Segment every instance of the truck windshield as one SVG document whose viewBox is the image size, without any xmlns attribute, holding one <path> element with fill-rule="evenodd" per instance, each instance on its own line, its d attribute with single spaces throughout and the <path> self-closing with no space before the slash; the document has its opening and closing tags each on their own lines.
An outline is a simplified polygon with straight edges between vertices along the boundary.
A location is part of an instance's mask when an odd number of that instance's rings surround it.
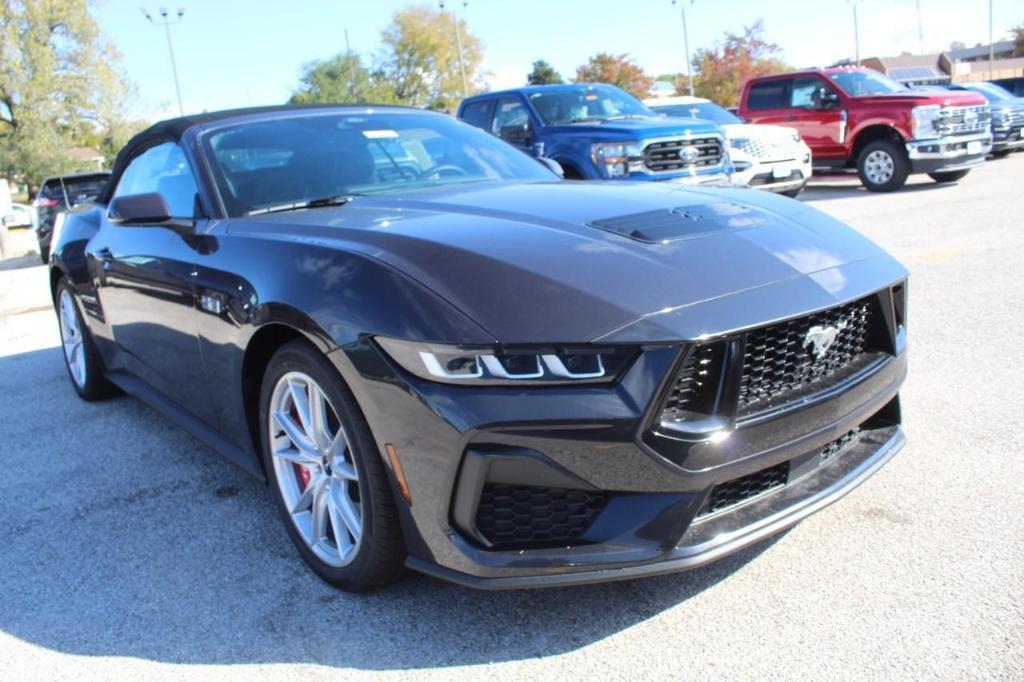
<svg viewBox="0 0 1024 682">
<path fill-rule="evenodd" d="M 546 125 L 558 125 L 632 118 L 646 118 L 656 116 L 655 112 L 643 105 L 640 101 L 619 88 L 608 85 L 581 85 L 577 86 L 553 88 L 549 90 L 530 93 L 529 100 Z"/>
<path fill-rule="evenodd" d="M 1012 101 L 1017 99 L 1012 93 L 1000 86 L 993 83 L 981 82 L 966 87 L 963 89 L 972 90 L 978 92 L 991 102 L 1006 101 Z"/>
<path fill-rule="evenodd" d="M 907 91 L 906 86 L 881 73 L 873 71 L 850 71 L 829 74 L 830 79 L 849 95 L 854 97 L 875 95 Z"/>
<path fill-rule="evenodd" d="M 701 119 L 723 125 L 744 123 L 741 119 L 716 104 L 709 102 L 697 102 L 699 103 L 660 105 L 655 104 L 651 107 L 655 112 L 664 114 L 672 117 Z"/>
<path fill-rule="evenodd" d="M 407 192 L 440 186 L 499 180 L 540 181 L 553 180 L 557 177 L 532 158 L 483 131 L 443 115 L 424 112 L 359 111 L 355 112 L 306 113 L 216 128 L 202 136 L 218 190 L 230 217 L 301 207 L 335 205 L 353 197 Z"/>
</svg>

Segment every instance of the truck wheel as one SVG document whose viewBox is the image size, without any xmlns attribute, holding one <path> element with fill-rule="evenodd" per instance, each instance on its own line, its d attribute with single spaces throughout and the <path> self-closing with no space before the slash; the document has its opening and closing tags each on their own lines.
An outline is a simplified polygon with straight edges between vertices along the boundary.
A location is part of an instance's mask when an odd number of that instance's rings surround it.
<svg viewBox="0 0 1024 682">
<path fill-rule="evenodd" d="M 970 172 L 970 168 L 965 170 L 943 172 L 929 173 L 929 176 L 935 181 L 939 183 L 946 183 L 955 182 L 966 176 Z"/>
<path fill-rule="evenodd" d="M 858 174 L 862 183 L 867 190 L 875 192 L 887 192 L 897 190 L 905 184 L 909 171 L 909 163 L 905 153 L 900 146 L 890 140 L 878 140 L 867 145 L 862 151 L 857 162 Z"/>
<path fill-rule="evenodd" d="M 1000 150 L 991 152 L 992 158 L 1004 158 L 1010 154 L 1012 150 L 1007 150 L 1003 149 L 1005 150 Z"/>
</svg>

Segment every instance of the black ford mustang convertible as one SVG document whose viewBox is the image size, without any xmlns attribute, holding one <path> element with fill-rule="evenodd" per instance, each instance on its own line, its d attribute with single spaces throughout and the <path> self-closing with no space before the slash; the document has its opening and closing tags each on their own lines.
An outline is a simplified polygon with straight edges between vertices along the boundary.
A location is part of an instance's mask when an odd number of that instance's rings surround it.
<svg viewBox="0 0 1024 682">
<path fill-rule="evenodd" d="M 281 107 L 207 114 L 159 123 L 134 138 L 119 155 L 110 183 L 94 203 L 74 210 L 54 242 L 50 279 L 71 383 L 87 401 L 103 397 L 116 387 L 145 401 L 256 476 L 267 479 L 286 529 L 304 559 L 326 581 L 352 591 L 383 584 L 405 566 L 471 586 L 496 588 L 575 584 L 656 574 L 702 565 L 789 526 L 842 496 L 879 468 L 903 443 L 898 391 L 905 375 L 906 270 L 871 242 L 824 214 L 790 199 L 743 189 L 695 189 L 667 183 L 565 182 L 548 167 L 481 131 L 440 114 L 400 108 Z"/>
</svg>

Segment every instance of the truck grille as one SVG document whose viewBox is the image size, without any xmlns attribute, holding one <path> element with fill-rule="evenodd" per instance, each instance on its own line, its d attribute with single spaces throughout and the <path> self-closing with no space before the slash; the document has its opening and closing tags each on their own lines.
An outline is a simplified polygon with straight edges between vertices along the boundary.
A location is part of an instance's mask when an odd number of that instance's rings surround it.
<svg viewBox="0 0 1024 682">
<path fill-rule="evenodd" d="M 935 121 L 935 128 L 941 135 L 963 135 L 984 132 L 988 131 L 991 123 L 991 113 L 989 105 L 980 105 L 965 107 L 957 107 L 942 109 Z"/>
<path fill-rule="evenodd" d="M 810 388 L 824 388 L 827 381 L 854 365 L 867 354 L 869 329 L 872 322 L 873 305 L 868 298 L 804 317 L 753 330 L 747 334 L 739 398 L 739 414 L 746 414 L 790 399 Z M 819 357 L 814 351 L 814 344 L 808 341 L 808 333 L 816 327 L 837 329 L 836 337 L 825 353 Z"/>
<path fill-rule="evenodd" d="M 668 172 L 698 169 L 717 166 L 722 163 L 723 155 L 722 141 L 716 137 L 681 139 L 648 143 L 644 148 L 643 157 L 645 167 L 652 172 Z M 696 153 L 692 160 L 687 161 L 684 157 L 688 154 L 687 149 L 694 149 Z"/>
<path fill-rule="evenodd" d="M 739 149 L 762 161 L 784 161 L 797 159 L 800 149 L 799 144 L 791 140 L 771 138 L 767 139 L 752 138 L 746 140 Z"/>
<path fill-rule="evenodd" d="M 475 522 L 478 532 L 497 549 L 554 545 L 574 541 L 588 529 L 597 515 L 607 503 L 607 494 L 597 491 L 487 483 L 482 490 Z"/>
<path fill-rule="evenodd" d="M 1024 125 L 1024 108 L 1019 109 L 1005 110 L 997 110 L 992 117 L 992 129 L 1001 131 Z"/>
</svg>

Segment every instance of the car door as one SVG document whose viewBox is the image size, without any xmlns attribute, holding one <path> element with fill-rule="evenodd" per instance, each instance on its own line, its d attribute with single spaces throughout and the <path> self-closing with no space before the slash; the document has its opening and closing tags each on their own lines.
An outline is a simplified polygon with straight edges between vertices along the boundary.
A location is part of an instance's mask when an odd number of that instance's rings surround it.
<svg viewBox="0 0 1024 682">
<path fill-rule="evenodd" d="M 812 75 L 790 79 L 787 96 L 789 110 L 786 125 L 797 129 L 816 157 L 844 157 L 843 145 L 845 134 L 845 122 L 843 118 L 840 95 L 827 81 L 817 76 Z"/>
<path fill-rule="evenodd" d="M 201 240 L 193 233 L 157 225 L 114 224 L 104 215 L 100 228 L 87 247 L 87 258 L 99 301 L 112 341 L 104 357 L 109 369 L 129 373 L 200 418 L 211 422 L 196 328 L 194 281 Z M 195 219 L 197 202 L 194 174 L 182 149 L 172 141 L 147 148 L 133 159 L 119 178 L 113 193 L 113 198 L 153 192 L 161 194 L 175 218 Z M 196 232 L 201 231 L 205 221 L 196 220 Z"/>
</svg>

